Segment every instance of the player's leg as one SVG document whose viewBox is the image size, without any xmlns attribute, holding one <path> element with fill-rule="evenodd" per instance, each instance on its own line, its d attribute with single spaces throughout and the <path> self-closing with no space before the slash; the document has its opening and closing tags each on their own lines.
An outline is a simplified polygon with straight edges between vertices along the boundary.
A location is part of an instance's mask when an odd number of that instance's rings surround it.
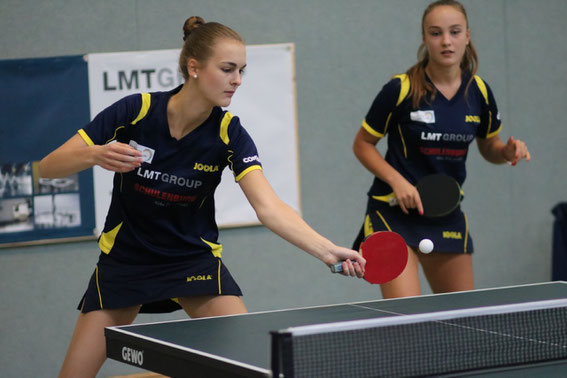
<svg viewBox="0 0 567 378">
<path fill-rule="evenodd" d="M 80 313 L 67 352 L 59 377 L 94 377 L 106 359 L 106 350 L 104 332 L 104 327 L 129 324 L 133 322 L 139 310 L 140 306 L 135 306 L 122 309 L 110 310 L 98 310 L 85 313 Z"/>
<path fill-rule="evenodd" d="M 228 315 L 246 313 L 247 310 L 241 297 L 232 295 L 207 295 L 203 296 L 186 297 L 178 299 L 185 312 L 192 318 Z"/>
<path fill-rule="evenodd" d="M 418 254 L 421 263 L 426 277 L 434 293 L 439 293 L 472 290 L 474 289 L 474 281 L 472 259 L 472 255 L 461 253 L 457 254 L 449 253 L 438 253 L 434 252 L 429 254 Z"/>
<path fill-rule="evenodd" d="M 419 261 L 416 255 L 410 247 L 408 247 L 408 262 L 403 272 L 395 279 L 387 283 L 380 285 L 383 299 L 400 297 L 415 296 L 420 295 L 420 285 L 418 271 L 419 273 Z"/>
</svg>

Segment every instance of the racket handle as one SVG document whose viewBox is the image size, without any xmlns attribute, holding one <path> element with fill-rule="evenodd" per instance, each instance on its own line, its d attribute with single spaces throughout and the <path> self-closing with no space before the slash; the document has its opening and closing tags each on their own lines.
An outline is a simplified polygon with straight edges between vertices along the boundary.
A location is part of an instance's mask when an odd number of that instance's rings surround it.
<svg viewBox="0 0 567 378">
<path fill-rule="evenodd" d="M 399 203 L 396 197 L 393 197 L 388 200 L 388 202 L 390 207 L 398 206 L 399 204 Z"/>
<path fill-rule="evenodd" d="M 343 271 L 342 264 L 342 262 L 332 264 L 330 268 L 333 273 L 339 273 Z"/>
</svg>

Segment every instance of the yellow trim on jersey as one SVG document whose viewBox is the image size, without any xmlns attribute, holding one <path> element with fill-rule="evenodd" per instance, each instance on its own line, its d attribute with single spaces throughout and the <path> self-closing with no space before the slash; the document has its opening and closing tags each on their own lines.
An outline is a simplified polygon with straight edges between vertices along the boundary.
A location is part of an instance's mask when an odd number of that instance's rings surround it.
<svg viewBox="0 0 567 378">
<path fill-rule="evenodd" d="M 489 135 L 491 134 L 492 122 L 492 113 L 490 110 L 488 113 L 488 122 L 487 131 L 487 135 Z"/>
<path fill-rule="evenodd" d="M 464 246 L 464 250 L 463 248 L 464 253 L 467 253 L 467 249 L 468 233 L 468 220 L 466 214 L 463 213 L 465 221 L 465 231 Z"/>
<path fill-rule="evenodd" d="M 407 150 L 405 142 L 401 128 L 400 124 L 398 124 L 398 128 L 401 140 L 404 150 L 404 156 L 407 160 Z"/>
<path fill-rule="evenodd" d="M 254 170 L 262 170 L 262 167 L 259 165 L 253 165 L 255 166 L 251 166 L 246 169 L 237 176 L 235 177 L 235 181 L 237 182 L 241 180 L 245 175 Z"/>
<path fill-rule="evenodd" d="M 98 295 L 99 297 L 100 309 L 103 309 L 102 299 L 100 287 L 99 282 L 99 269 L 97 265 L 96 270 L 96 282 Z"/>
<path fill-rule="evenodd" d="M 94 143 L 90 137 L 88 136 L 84 130 L 85 129 L 81 129 L 79 130 L 78 131 L 79 135 L 81 136 L 83 140 L 87 143 L 88 146 L 94 146 Z"/>
<path fill-rule="evenodd" d="M 151 102 L 151 95 L 148 93 L 141 93 L 142 99 L 142 105 L 139 113 L 135 120 L 130 123 L 134 125 L 138 122 L 143 118 L 145 117 L 149 109 Z"/>
<path fill-rule="evenodd" d="M 393 77 L 400 79 L 400 85 L 401 83 L 400 91 L 397 102 L 395 106 L 397 107 L 401 104 L 408 94 L 410 89 L 410 82 L 408 74 L 400 74 Z M 366 119 L 363 120 L 362 125 L 363 128 L 372 135 L 379 138 L 383 138 L 387 131 L 392 114 L 391 111 L 388 116 L 385 124 L 384 133 L 380 133 L 374 130 L 366 121 Z"/>
<path fill-rule="evenodd" d="M 479 89 L 482 94 L 486 104 L 489 104 L 488 91 L 486 85 L 482 79 L 477 75 L 475 75 L 474 78 L 477 85 Z M 494 136 L 500 132 L 502 125 L 500 124 L 497 130 L 493 131 L 491 131 L 492 125 L 492 113 L 493 112 L 489 111 L 488 120 L 489 123 L 487 129 L 487 133 L 485 137 L 483 138 L 488 139 Z"/>
<path fill-rule="evenodd" d="M 410 88 L 410 84 L 409 75 L 405 74 L 398 74 L 400 75 L 395 75 L 394 78 L 399 78 L 400 80 L 401 86 L 400 91 L 396 105 L 398 107 L 401 103 L 406 97 L 409 92 Z"/>
<path fill-rule="evenodd" d="M 114 134 L 110 139 L 105 142 L 105 144 L 107 144 L 116 139 L 117 134 L 118 130 L 123 129 L 121 128 L 125 128 L 125 126 L 120 126 L 116 128 Z"/>
<path fill-rule="evenodd" d="M 483 80 L 477 75 L 475 75 L 474 78 L 478 87 L 482 94 L 485 100 L 486 104 L 489 104 L 487 87 L 486 86 Z"/>
<path fill-rule="evenodd" d="M 231 113 L 227 111 L 223 117 L 220 128 L 220 137 L 223 142 L 227 145 L 229 144 L 228 127 L 233 117 Z"/>
<path fill-rule="evenodd" d="M 387 231 L 392 231 L 390 227 L 384 218 L 380 213 L 379 211 L 376 211 L 376 213 L 381 219 L 383 223 L 386 227 L 389 230 Z"/>
<path fill-rule="evenodd" d="M 228 157 L 227 158 L 228 161 L 230 165 L 230 170 L 234 172 L 233 165 L 233 161 L 231 160 L 233 156 L 234 152 L 235 151 L 229 150 L 227 151 L 230 153 Z"/>
<path fill-rule="evenodd" d="M 394 193 L 393 192 L 391 193 L 386 195 L 380 196 L 372 196 L 373 199 L 380 201 L 389 203 L 394 199 L 396 198 Z"/>
<path fill-rule="evenodd" d="M 123 222 L 119 224 L 113 229 L 107 232 L 103 232 L 98 243 L 100 250 L 106 254 L 109 254 L 114 244 L 117 235 L 119 231 L 122 226 Z"/>
<path fill-rule="evenodd" d="M 368 216 L 367 214 L 364 221 L 364 235 L 365 237 L 373 233 L 373 229 L 369 214 Z"/>
<path fill-rule="evenodd" d="M 388 132 L 387 131 L 389 126 L 389 124 L 392 114 L 392 112 L 390 112 L 387 118 L 385 127 L 384 132 L 384 134 Z"/>
<path fill-rule="evenodd" d="M 201 237 L 201 240 L 209 246 L 213 255 L 218 258 L 221 258 L 223 249 L 222 244 L 213 243 L 206 240 Z"/>
<path fill-rule="evenodd" d="M 396 75 L 392 78 L 396 78 L 400 79 L 400 85 L 401 83 L 400 91 L 397 102 L 395 106 L 399 106 L 407 96 L 409 92 L 410 88 L 410 82 L 408 74 L 399 74 L 401 75 Z M 384 133 L 380 133 L 375 130 L 367 123 L 366 119 L 363 120 L 362 125 L 363 128 L 372 135 L 379 138 L 383 138 L 387 132 L 392 114 L 392 112 L 390 112 L 386 120 L 384 129 Z M 405 150 L 405 143 L 404 148 Z M 407 158 L 407 152 L 406 155 Z"/>
<path fill-rule="evenodd" d="M 201 208 L 205 202 L 208 197 L 206 196 L 205 196 L 199 206 L 199 208 Z"/>
<path fill-rule="evenodd" d="M 492 132 L 489 132 L 486 136 L 485 138 L 487 139 L 491 138 L 496 135 L 501 131 L 502 125 L 502 123 L 499 128 L 496 130 Z"/>
<path fill-rule="evenodd" d="M 134 125 L 147 115 L 151 102 L 151 95 L 148 93 L 142 93 L 142 105 L 139 113 L 135 120 L 130 123 Z M 90 138 L 82 128 L 78 132 L 79 134 L 87 144 L 87 145 L 91 146 L 95 145 L 91 138 Z M 117 133 L 119 129 L 125 128 L 125 126 L 118 126 L 115 130 L 113 136 L 104 143 L 107 144 L 116 139 Z"/>
<path fill-rule="evenodd" d="M 217 275 L 218 279 L 218 294 L 220 295 L 222 294 L 221 283 L 221 261 L 219 258 L 218 265 L 218 271 Z"/>
<path fill-rule="evenodd" d="M 384 137 L 384 134 L 382 134 L 376 131 L 367 123 L 365 119 L 364 119 L 361 126 L 369 133 L 374 136 L 380 138 Z"/>
</svg>

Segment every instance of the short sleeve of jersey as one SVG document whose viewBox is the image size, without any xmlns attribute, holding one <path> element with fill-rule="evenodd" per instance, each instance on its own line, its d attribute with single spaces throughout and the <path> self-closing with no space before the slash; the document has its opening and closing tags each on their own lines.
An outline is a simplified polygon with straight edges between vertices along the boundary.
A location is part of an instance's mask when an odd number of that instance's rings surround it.
<svg viewBox="0 0 567 378">
<path fill-rule="evenodd" d="M 125 97 L 111 105 L 102 111 L 89 123 L 85 127 L 78 132 L 88 145 L 103 145 L 110 142 L 116 138 L 116 130 L 127 125 L 134 121 L 140 112 L 142 104 L 142 98 L 141 94 L 133 94 Z"/>
<path fill-rule="evenodd" d="M 388 130 L 389 121 L 392 113 L 396 106 L 401 89 L 401 79 L 397 77 L 385 84 L 374 100 L 362 124 L 362 127 L 371 134 L 380 138 L 384 137 Z"/>
<path fill-rule="evenodd" d="M 501 124 L 500 115 L 490 86 L 483 81 L 479 76 L 475 76 L 476 85 L 481 94 L 481 121 L 477 136 L 481 138 L 490 138 L 500 132 L 501 128 Z"/>
<path fill-rule="evenodd" d="M 237 182 L 241 179 L 248 173 L 254 170 L 262 169 L 256 146 L 251 137 L 241 124 L 238 117 L 234 116 L 233 115 L 228 126 L 228 141 L 229 163 L 232 171 Z"/>
</svg>

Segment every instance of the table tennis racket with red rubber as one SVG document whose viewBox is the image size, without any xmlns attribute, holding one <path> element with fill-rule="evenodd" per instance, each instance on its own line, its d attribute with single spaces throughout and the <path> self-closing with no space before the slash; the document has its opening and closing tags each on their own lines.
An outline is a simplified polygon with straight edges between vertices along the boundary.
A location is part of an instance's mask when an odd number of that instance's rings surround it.
<svg viewBox="0 0 567 378">
<path fill-rule="evenodd" d="M 435 218 L 447 215 L 457 208 L 462 199 L 462 192 L 459 184 L 453 177 L 443 174 L 434 174 L 425 176 L 419 180 L 416 186 L 418 192 L 421 200 L 424 212 L 423 216 L 430 218 Z M 390 202 L 391 206 L 399 205 L 395 196 Z"/>
<path fill-rule="evenodd" d="M 371 234 L 363 240 L 360 246 L 360 251 L 362 256 L 366 261 L 364 279 L 370 283 L 375 284 L 382 284 L 391 281 L 400 275 L 405 268 L 408 258 L 407 247 L 404 239 L 398 234 L 394 232 L 380 231 Z M 334 273 L 342 272 L 342 261 L 331 266 L 331 271 Z"/>
</svg>

